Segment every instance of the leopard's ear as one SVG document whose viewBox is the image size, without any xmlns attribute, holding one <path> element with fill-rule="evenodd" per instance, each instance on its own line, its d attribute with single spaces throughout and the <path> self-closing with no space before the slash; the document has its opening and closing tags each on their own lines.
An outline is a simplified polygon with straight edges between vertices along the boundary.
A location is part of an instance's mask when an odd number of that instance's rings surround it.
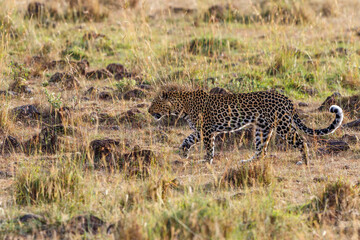
<svg viewBox="0 0 360 240">
<path fill-rule="evenodd" d="M 167 100 L 168 98 L 168 92 L 163 91 L 162 93 L 161 91 L 161 94 L 159 96 L 161 100 Z"/>
</svg>

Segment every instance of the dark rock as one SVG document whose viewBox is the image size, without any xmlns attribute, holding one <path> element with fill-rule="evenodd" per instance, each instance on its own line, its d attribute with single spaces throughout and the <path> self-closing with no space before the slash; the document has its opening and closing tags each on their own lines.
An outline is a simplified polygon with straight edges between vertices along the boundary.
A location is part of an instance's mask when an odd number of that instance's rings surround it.
<svg viewBox="0 0 360 240">
<path fill-rule="evenodd" d="M 117 118 L 108 114 L 109 113 L 101 113 L 93 112 L 88 115 L 87 114 L 83 115 L 83 121 L 88 122 L 89 122 L 96 124 L 109 125 L 118 124 Z"/>
<path fill-rule="evenodd" d="M 176 14 L 192 14 L 197 12 L 197 9 L 190 8 L 178 7 L 171 6 L 170 5 L 169 10 Z"/>
<path fill-rule="evenodd" d="M 123 80 L 126 76 L 126 74 L 124 73 L 116 73 L 114 77 L 115 80 L 120 81 L 118 80 Z"/>
<path fill-rule="evenodd" d="M 339 47 L 334 50 L 330 51 L 329 55 L 334 56 L 345 56 L 349 55 L 349 53 L 348 49 L 347 49 L 343 47 Z"/>
<path fill-rule="evenodd" d="M 68 67 L 69 67 L 72 73 L 79 75 L 85 75 L 86 71 L 89 67 L 90 66 L 89 62 L 85 59 L 84 59 L 80 61 L 74 61 L 56 60 L 49 62 L 51 63 L 46 64 L 46 68 L 50 70 L 56 69 L 63 70 Z"/>
<path fill-rule="evenodd" d="M 45 13 L 45 4 L 38 2 L 32 2 L 28 4 L 27 10 L 26 17 L 31 18 L 33 17 L 38 18 L 42 17 Z"/>
<path fill-rule="evenodd" d="M 109 92 L 100 92 L 99 95 L 99 99 L 106 100 L 112 100 L 113 98 L 112 94 Z"/>
<path fill-rule="evenodd" d="M 91 71 L 86 73 L 85 75 L 88 80 L 98 80 L 110 78 L 112 77 L 112 75 L 108 70 L 104 69 L 98 69 L 100 70 Z"/>
<path fill-rule="evenodd" d="M 47 64 L 47 68 L 50 70 L 52 70 L 56 68 L 61 69 L 61 70 L 65 68 L 67 66 L 67 62 L 64 60 L 55 60 L 51 61 L 51 62 Z"/>
<path fill-rule="evenodd" d="M 114 74 L 114 75 L 123 73 L 123 74 L 127 72 L 124 66 L 120 64 L 116 63 L 113 63 L 109 64 L 106 68 L 110 73 Z"/>
<path fill-rule="evenodd" d="M 335 94 L 334 92 L 334 94 L 328 97 L 322 104 L 322 105 L 317 109 L 321 111 L 323 110 L 328 111 L 331 105 L 336 105 L 340 106 L 343 110 L 344 112 L 348 113 L 350 117 L 360 117 L 360 113 L 359 108 L 360 110 L 360 95 L 355 95 L 346 97 L 338 96 L 341 94 Z"/>
<path fill-rule="evenodd" d="M 80 83 L 73 75 L 72 77 L 66 78 L 64 79 L 63 84 L 62 84 L 65 89 L 70 90 L 76 89 L 80 87 Z"/>
<path fill-rule="evenodd" d="M 118 122 L 121 123 L 126 123 L 130 125 L 134 128 L 142 128 L 146 123 L 145 117 L 143 115 L 138 109 L 132 109 L 119 115 L 118 118 Z"/>
<path fill-rule="evenodd" d="M 86 90 L 84 94 L 87 95 L 94 95 L 95 96 L 98 92 L 99 90 L 96 88 L 92 86 L 93 87 L 90 87 Z"/>
<path fill-rule="evenodd" d="M 137 103 L 136 108 L 144 108 L 148 106 L 147 104 L 143 103 L 139 104 L 138 105 Z"/>
<path fill-rule="evenodd" d="M 143 90 L 138 89 L 135 89 L 131 90 L 127 92 L 123 95 L 123 97 L 125 100 L 138 99 L 143 99 L 147 96 L 146 95 Z"/>
<path fill-rule="evenodd" d="M 62 73 L 58 72 L 56 73 L 50 77 L 49 83 L 57 83 L 61 82 L 63 87 L 66 89 L 70 90 L 71 89 L 75 89 L 79 87 L 80 85 L 79 81 L 77 79 L 73 74 L 67 73 Z"/>
<path fill-rule="evenodd" d="M 41 152 L 43 153 L 54 154 L 59 149 L 60 145 L 60 143 L 58 137 L 58 132 L 51 128 L 46 127 L 42 129 L 40 133 L 35 135 L 28 140 L 23 144 L 24 152 L 28 155 L 30 155 Z"/>
<path fill-rule="evenodd" d="M 28 86 L 26 80 L 20 77 L 19 77 L 15 79 L 14 82 L 11 83 L 8 89 L 10 91 L 12 91 L 18 93 L 25 93 L 27 94 L 32 93 L 31 87 L 30 89 Z"/>
<path fill-rule="evenodd" d="M 330 154 L 334 153 L 335 154 L 340 152 L 349 150 L 350 148 L 349 144 L 344 141 L 338 140 L 321 140 L 320 143 L 325 144 L 325 147 L 319 149 L 319 152 L 323 154 Z"/>
<path fill-rule="evenodd" d="M 46 61 L 45 57 L 44 56 L 34 55 L 36 56 L 32 56 L 30 60 L 30 65 L 37 65 L 35 64 L 41 65 L 45 63 Z"/>
<path fill-rule="evenodd" d="M 113 160 L 114 156 L 113 155 L 117 147 L 118 148 L 123 149 L 130 146 L 128 144 L 119 140 L 111 139 L 103 139 L 99 140 L 93 140 L 90 144 L 90 150 L 94 157 L 93 159 L 94 161 L 94 166 L 97 167 L 101 164 L 101 159 L 105 158 L 109 165 L 109 161 L 113 166 Z"/>
<path fill-rule="evenodd" d="M 14 137 L 10 135 L 9 135 L 7 136 L 6 136 L 1 147 L 0 152 L 1 153 L 12 153 L 18 151 L 21 146 L 20 142 Z"/>
<path fill-rule="evenodd" d="M 90 66 L 89 62 L 85 59 L 82 60 L 78 62 L 76 62 L 76 68 L 77 72 L 81 74 L 81 75 L 85 75 L 86 71 L 89 67 Z"/>
<path fill-rule="evenodd" d="M 20 106 L 13 109 L 12 108 L 12 113 L 17 117 L 15 118 L 19 120 L 28 119 L 38 119 L 41 115 L 39 111 L 37 110 L 36 106 L 32 105 L 23 105 L 25 106 Z"/>
<path fill-rule="evenodd" d="M 149 90 L 153 90 L 153 87 L 151 85 L 147 84 L 140 84 L 136 86 L 140 88 L 140 89 Z"/>
<path fill-rule="evenodd" d="M 212 5 L 208 10 L 206 15 L 205 16 L 205 21 L 207 21 L 207 19 L 211 19 L 213 21 L 221 21 L 225 20 L 226 14 L 226 7 L 225 7 L 221 5 Z"/>
<path fill-rule="evenodd" d="M 155 154 L 150 150 L 142 150 L 138 147 L 134 147 L 133 151 L 130 153 L 126 153 L 121 155 L 119 159 L 117 161 L 118 167 L 124 171 L 126 171 L 127 175 L 132 176 L 136 175 L 141 176 L 145 176 L 149 175 L 150 171 L 150 167 L 156 160 Z"/>
<path fill-rule="evenodd" d="M 224 94 L 222 95 L 230 94 L 228 91 L 223 88 L 215 87 L 216 88 L 212 88 L 210 91 L 210 94 Z"/>
<path fill-rule="evenodd" d="M 359 136 L 358 136 L 354 134 L 350 135 L 351 134 L 346 134 L 342 136 L 341 140 L 349 144 L 357 144 L 359 141 Z"/>
<path fill-rule="evenodd" d="M 61 81 L 65 78 L 70 78 L 72 77 L 71 74 L 65 73 L 57 72 L 51 76 L 48 82 L 50 83 L 54 83 L 63 82 Z"/>
<path fill-rule="evenodd" d="M 63 107 L 52 109 L 52 111 L 47 111 L 43 112 L 42 116 L 42 120 L 43 122 L 51 125 L 58 124 L 68 124 L 72 114 L 71 108 L 64 106 Z"/>
<path fill-rule="evenodd" d="M 103 228 L 101 227 L 105 227 L 105 222 L 99 218 L 95 216 L 90 214 L 91 215 L 82 215 L 74 217 L 68 221 L 65 227 L 65 231 L 73 234 L 77 234 L 84 235 L 85 233 L 96 234 Z"/>
<path fill-rule="evenodd" d="M 52 122 L 56 123 L 56 121 L 59 121 L 59 123 L 64 123 L 68 122 L 71 116 L 71 109 L 68 107 L 60 107 L 59 109 L 55 109 L 52 113 L 51 111 L 51 117 L 54 121 Z"/>
<path fill-rule="evenodd" d="M 24 215 L 23 215 L 17 218 L 16 220 L 22 223 L 26 223 L 31 221 L 35 221 L 43 223 L 46 223 L 46 221 L 40 216 L 32 214 L 26 214 Z"/>
<path fill-rule="evenodd" d="M 360 129 L 360 119 L 358 119 L 356 120 L 342 125 L 342 128 L 349 128 Z"/>
<path fill-rule="evenodd" d="M 114 77 L 114 79 L 119 81 L 120 80 L 124 79 L 125 78 L 134 79 L 138 81 L 140 81 L 142 77 L 141 76 L 134 73 L 128 72 L 119 72 L 121 73 L 116 73 Z"/>
<path fill-rule="evenodd" d="M 238 11 L 232 4 L 218 5 L 219 4 L 211 6 L 205 13 L 204 16 L 204 21 L 209 22 L 214 22 L 235 21 L 250 21 L 250 17 L 246 16 L 245 18 L 243 15 L 238 14 Z"/>
<path fill-rule="evenodd" d="M 310 105 L 307 103 L 303 102 L 299 102 L 298 105 L 300 107 L 307 107 Z"/>
<path fill-rule="evenodd" d="M 109 169 L 118 169 L 124 171 L 126 171 L 127 175 L 139 175 L 137 174 L 146 175 L 149 173 L 149 168 L 152 162 L 153 163 L 155 159 L 155 155 L 152 151 L 148 150 L 142 150 L 137 146 L 129 153 L 124 153 L 124 149 L 129 148 L 129 144 L 125 142 L 120 142 L 119 140 L 107 139 L 101 140 L 95 140 L 90 143 L 90 148 L 94 156 L 94 164 L 95 168 L 101 168 L 105 167 Z"/>
</svg>

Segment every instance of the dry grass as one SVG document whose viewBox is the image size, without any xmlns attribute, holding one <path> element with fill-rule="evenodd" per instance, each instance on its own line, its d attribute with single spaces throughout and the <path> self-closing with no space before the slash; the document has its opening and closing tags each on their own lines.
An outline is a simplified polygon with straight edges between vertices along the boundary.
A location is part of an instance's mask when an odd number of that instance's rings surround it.
<svg viewBox="0 0 360 240">
<path fill-rule="evenodd" d="M 356 136 L 349 144 L 350 149 L 344 152 L 325 154 L 317 138 L 308 138 L 311 158 L 309 166 L 297 166 L 301 154 L 275 138 L 271 140 L 268 156 L 262 161 L 240 165 L 239 160 L 253 156 L 254 148 L 249 134 L 232 134 L 217 142 L 213 165 L 192 163 L 205 157 L 201 144 L 192 147 L 189 159 L 181 159 L 177 148 L 191 132 L 184 121 L 170 118 L 156 123 L 147 111 L 152 99 L 161 92 L 176 89 L 210 89 L 220 87 L 232 92 L 241 92 L 276 89 L 292 99 L 297 107 L 299 102 L 309 103 L 309 107 L 298 107 L 301 117 L 310 127 L 323 128 L 331 122 L 333 114 L 316 111 L 324 100 L 334 92 L 339 92 L 344 98 L 328 100 L 324 107 L 336 100 L 345 110 L 345 123 L 358 117 L 355 107 L 359 93 L 359 38 L 353 30 L 359 27 L 358 4 L 353 1 L 310 0 L 298 1 L 165 1 L 116 1 L 110 0 L 70 1 L 44 1 L 47 12 L 36 18 L 24 18 L 27 10 L 23 3 L 8 1 L 0 2 L 0 67 L 2 75 L 0 79 L 0 237 L 11 239 L 17 237 L 60 239 L 276 239 L 358 238 L 360 225 L 358 180 L 360 151 Z M 39 113 L 20 115 L 12 114 L 15 107 L 33 104 Z M 324 139 L 341 139 L 344 134 L 359 135 L 357 129 L 340 129 Z M 123 63 L 118 79 L 104 69 L 111 63 Z M 12 137 L 16 138 L 19 146 L 2 152 Z M 207 15 L 214 4 L 222 7 L 223 12 Z M 65 75 L 56 82 L 49 79 L 57 72 Z M 110 145 L 92 145 L 102 139 L 109 139 Z M 100 80 L 88 73 L 97 70 L 103 74 Z M 38 216 L 25 221 L 21 216 L 28 213 Z M 74 77 L 74 86 L 64 81 Z M 57 16 L 51 14 L 51 9 L 57 9 Z"/>
<path fill-rule="evenodd" d="M 267 185 L 271 183 L 272 179 L 271 171 L 269 163 L 265 162 L 257 162 L 252 164 L 245 164 L 236 168 L 231 168 L 224 172 L 223 176 L 220 180 L 220 184 L 225 185 L 229 185 L 234 188 L 243 187 L 247 186 L 248 187 L 260 185 Z"/>
</svg>

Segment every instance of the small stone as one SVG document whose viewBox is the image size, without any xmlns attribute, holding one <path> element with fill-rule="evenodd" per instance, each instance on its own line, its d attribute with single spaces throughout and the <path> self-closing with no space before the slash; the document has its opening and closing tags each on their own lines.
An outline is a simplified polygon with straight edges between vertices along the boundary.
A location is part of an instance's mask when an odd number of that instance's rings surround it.
<svg viewBox="0 0 360 240">
<path fill-rule="evenodd" d="M 304 102 L 300 102 L 298 103 L 299 107 L 307 107 L 310 105 Z"/>
<path fill-rule="evenodd" d="M 147 104 L 143 103 L 139 104 L 138 105 L 137 103 L 136 108 L 143 108 L 149 106 Z"/>
<path fill-rule="evenodd" d="M 298 165 L 303 165 L 303 162 L 301 161 L 299 161 L 295 164 Z"/>
</svg>

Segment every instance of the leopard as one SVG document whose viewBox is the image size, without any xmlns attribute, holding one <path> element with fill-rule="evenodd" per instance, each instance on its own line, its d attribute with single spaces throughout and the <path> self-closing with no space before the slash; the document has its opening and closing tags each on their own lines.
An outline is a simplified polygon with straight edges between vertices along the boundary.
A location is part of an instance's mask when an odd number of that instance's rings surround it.
<svg viewBox="0 0 360 240">
<path fill-rule="evenodd" d="M 300 150 L 302 159 L 297 163 L 309 165 L 308 145 L 304 136 L 300 135 L 298 129 L 311 136 L 318 136 L 327 135 L 332 133 L 341 126 L 344 116 L 343 111 L 338 105 L 332 105 L 328 111 L 335 114 L 335 118 L 328 127 L 321 129 L 313 129 L 306 126 L 300 118 L 298 112 L 293 103 L 288 97 L 276 91 L 263 91 L 243 93 L 219 94 L 215 94 L 209 93 L 201 89 L 195 90 L 175 90 L 161 91 L 153 100 L 148 110 L 149 113 L 158 121 L 165 116 L 173 115 L 185 119 L 193 132 L 187 137 L 183 141 L 180 146 L 180 154 L 187 159 L 191 147 L 202 141 L 205 151 L 205 157 L 204 162 L 213 163 L 214 155 L 215 138 L 217 134 L 238 131 L 253 124 L 255 131 L 255 153 L 250 159 L 244 160 L 240 160 L 241 164 L 264 158 L 266 156 L 270 138 L 274 132 L 283 139 L 288 145 Z"/>
</svg>

